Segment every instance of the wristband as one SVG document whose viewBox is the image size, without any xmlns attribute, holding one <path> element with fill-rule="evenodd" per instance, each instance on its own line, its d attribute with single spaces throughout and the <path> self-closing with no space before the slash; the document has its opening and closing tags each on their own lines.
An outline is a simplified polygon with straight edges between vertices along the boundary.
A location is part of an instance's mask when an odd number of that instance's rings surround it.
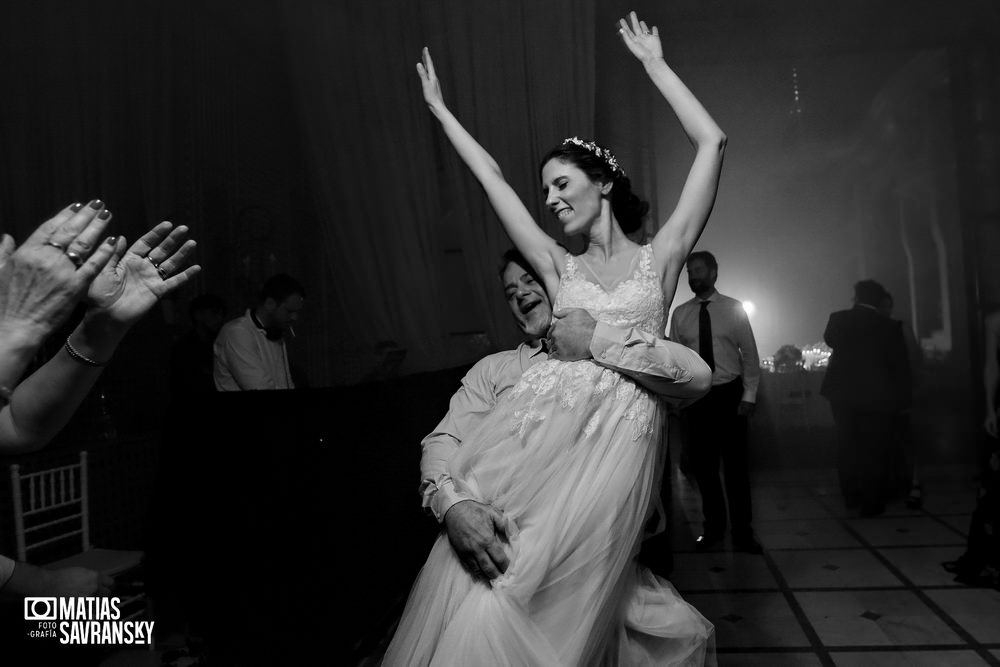
<svg viewBox="0 0 1000 667">
<path fill-rule="evenodd" d="M 65 348 L 70 357 L 79 362 L 92 367 L 102 367 L 106 366 L 106 362 L 104 363 L 98 362 L 84 355 L 78 351 L 71 345 L 69 337 L 67 337 L 65 343 Z"/>
</svg>

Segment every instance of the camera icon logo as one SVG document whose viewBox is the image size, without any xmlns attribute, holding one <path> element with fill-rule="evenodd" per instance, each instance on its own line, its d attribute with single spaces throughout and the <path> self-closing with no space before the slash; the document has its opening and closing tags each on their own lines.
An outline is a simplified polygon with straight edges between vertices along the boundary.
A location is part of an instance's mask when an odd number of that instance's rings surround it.
<svg viewBox="0 0 1000 667">
<path fill-rule="evenodd" d="M 24 600 L 24 619 L 27 621 L 52 621 L 57 620 L 58 612 L 57 598 L 53 597 L 26 597 Z"/>
</svg>

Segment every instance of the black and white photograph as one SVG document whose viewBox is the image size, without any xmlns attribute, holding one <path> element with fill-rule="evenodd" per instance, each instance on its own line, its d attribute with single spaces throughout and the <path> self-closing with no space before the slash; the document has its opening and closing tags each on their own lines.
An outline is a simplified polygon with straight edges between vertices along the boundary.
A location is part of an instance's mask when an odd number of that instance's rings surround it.
<svg viewBox="0 0 1000 667">
<path fill-rule="evenodd" d="M 501 667 L 871 667 L 1000 665 L 1000 4 L 992 0 L 849 0 L 828 4 L 787 0 L 97 0 L 4 2 L 0 48 L 0 590 L 0 664 L 12 667 Z"/>
</svg>

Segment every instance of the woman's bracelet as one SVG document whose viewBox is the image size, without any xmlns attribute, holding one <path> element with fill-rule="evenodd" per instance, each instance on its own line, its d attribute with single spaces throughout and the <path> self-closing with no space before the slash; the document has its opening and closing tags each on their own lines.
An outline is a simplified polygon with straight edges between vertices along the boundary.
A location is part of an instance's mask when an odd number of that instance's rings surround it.
<svg viewBox="0 0 1000 667">
<path fill-rule="evenodd" d="M 65 342 L 65 348 L 70 357 L 79 362 L 92 367 L 103 367 L 107 365 L 107 362 L 102 363 L 92 359 L 84 355 L 75 349 L 71 344 L 68 336 Z"/>
</svg>

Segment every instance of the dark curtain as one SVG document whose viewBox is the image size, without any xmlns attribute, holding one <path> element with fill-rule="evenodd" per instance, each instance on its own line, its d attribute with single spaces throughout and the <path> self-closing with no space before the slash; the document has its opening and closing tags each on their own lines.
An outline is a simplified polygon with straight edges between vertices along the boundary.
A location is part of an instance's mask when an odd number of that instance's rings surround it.
<svg viewBox="0 0 1000 667">
<path fill-rule="evenodd" d="M 331 274 L 323 326 L 340 346 L 359 350 L 386 338 L 407 346 L 419 359 L 410 369 L 439 367 L 448 363 L 450 339 L 444 325 L 444 309 L 476 309 L 494 346 L 507 347 L 518 340 L 496 282 L 496 261 L 509 244 L 478 186 L 466 172 L 424 104 L 415 68 L 424 44 L 431 48 L 448 104 L 468 130 L 498 159 L 511 183 L 550 232 L 558 232 L 542 213 L 536 163 L 548 147 L 569 134 L 590 134 L 593 126 L 594 69 L 593 8 L 590 2 L 392 2 L 386 0 L 366 4 L 290 3 L 284 6 L 291 77 L 308 160 L 314 202 L 321 219 L 320 249 Z M 461 248 L 473 303 L 455 303 L 448 297 L 456 291 L 438 269 L 448 249 Z"/>
<path fill-rule="evenodd" d="M 252 302 L 265 277 L 286 270 L 315 291 L 322 272 L 320 259 L 306 251 L 314 246 L 315 217 L 306 197 L 296 124 L 292 121 L 283 44 L 272 2 L 161 2 L 109 0 L 98 3 L 69 3 L 46 0 L 35 3 L 5 3 L 0 17 L 12 32 L 0 47 L 4 64 L 0 81 L 10 93 L 0 109 L 0 229 L 21 241 L 43 220 L 71 201 L 102 198 L 114 214 L 110 231 L 133 240 L 160 219 L 190 226 L 199 247 L 195 260 L 203 266 L 203 274 L 143 320 L 121 348 L 101 383 L 122 401 L 140 390 L 148 401 L 121 408 L 121 418 L 147 428 L 161 418 L 167 373 L 167 348 L 173 337 L 187 330 L 186 303 L 201 291 L 224 296 L 234 317 Z M 309 347 L 298 350 L 315 383 L 333 382 Z M 307 319 L 301 332 L 321 340 Z"/>
<path fill-rule="evenodd" d="M 306 285 L 308 301 L 291 350 L 313 386 L 341 385 L 361 378 L 377 341 L 390 339 L 409 349 L 405 373 L 472 362 L 458 354 L 443 314 L 463 308 L 494 350 L 510 347 L 518 340 L 496 278 L 498 256 L 510 245 L 479 188 L 461 164 L 423 102 L 414 66 L 424 45 L 432 49 L 450 108 L 502 165 L 506 176 L 547 231 L 574 248 L 544 209 L 538 181 L 538 159 L 566 135 L 593 137 L 615 145 L 632 174 L 648 174 L 632 154 L 648 150 L 640 131 L 623 141 L 621 128 L 645 114 L 646 91 L 627 98 L 620 71 L 643 87 L 641 68 L 616 40 L 613 7 L 598 11 L 594 2 L 372 2 L 133 2 L 67 3 L 46 1 L 5 5 L 2 19 L 12 30 L 2 46 L 2 82 L 9 92 L 0 110 L 0 229 L 20 240 L 62 205 L 78 199 L 104 198 L 115 215 L 112 232 L 134 238 L 161 218 L 191 226 L 203 272 L 196 281 L 148 316 L 126 342 L 104 381 L 121 397 L 145 390 L 154 402 L 165 392 L 167 345 L 187 328 L 185 304 L 200 292 L 223 295 L 233 317 L 251 303 L 264 277 L 286 270 Z M 621 111 L 606 116 L 614 132 L 595 132 L 595 116 L 601 108 Z M 158 420 L 160 407 L 127 411 L 137 422 Z M 461 257 L 457 274 L 443 271 L 444 257 Z M 599 101 L 595 92 L 599 74 L 612 92 Z"/>
</svg>

